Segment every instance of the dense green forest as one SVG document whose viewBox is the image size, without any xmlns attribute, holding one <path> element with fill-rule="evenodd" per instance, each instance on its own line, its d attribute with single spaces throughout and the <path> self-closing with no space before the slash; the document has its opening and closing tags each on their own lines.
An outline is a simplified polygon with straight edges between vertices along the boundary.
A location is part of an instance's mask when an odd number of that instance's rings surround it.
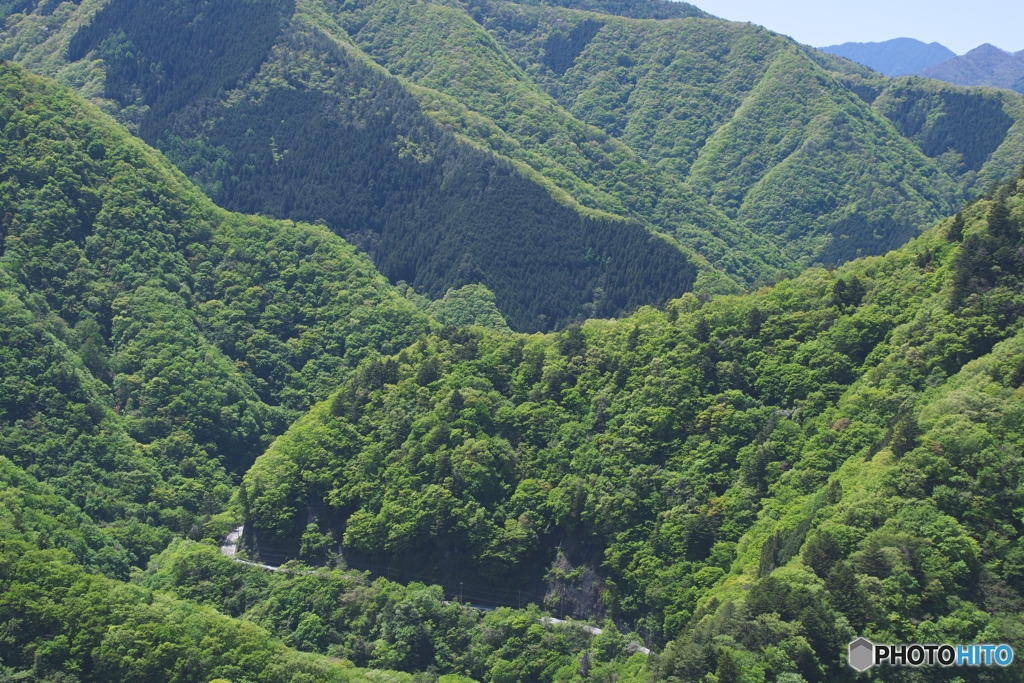
<svg viewBox="0 0 1024 683">
<path fill-rule="evenodd" d="M 179 539 L 153 558 L 147 570 L 126 583 L 129 559 L 113 534 L 6 459 L 0 456 L 0 612 L 2 616 L 0 674 L 5 680 L 190 681 L 229 680 L 274 681 L 469 681 L 453 674 L 437 676 L 436 671 L 467 671 L 481 680 L 540 680 L 573 675 L 582 656 L 595 676 L 613 672 L 644 677 L 645 655 L 631 654 L 627 640 L 611 626 L 598 638 L 573 625 L 542 625 L 537 609 L 481 612 L 443 601 L 437 588 L 416 584 L 404 586 L 352 572 L 332 571 L 273 573 L 232 562 L 214 547 Z M 386 670 L 398 668 L 421 672 L 417 677 Z"/>
<path fill-rule="evenodd" d="M 0 118 L 0 679 L 231 681 L 854 681 L 845 646 L 858 635 L 879 643 L 1007 643 L 1024 652 L 1024 176 L 1020 97 L 914 79 L 886 79 L 758 28 L 718 21 L 683 3 L 534 2 L 246 1 L 241 12 L 194 3 L 83 0 L 79 3 L 6 3 L 1 48 Z M 1024 675 L 1019 659 L 1009 669 L 876 669 L 876 680 L 1016 681 Z M 240 558 L 216 547 L 244 522 Z M 34 74 L 13 60 L 58 78 L 103 107 Z M 471 607 L 474 596 L 490 596 L 491 612 Z"/>
<path fill-rule="evenodd" d="M 687 17 L 704 17 L 709 16 L 697 7 L 685 2 L 658 0 L 552 0 L 524 0 L 521 5 L 548 6 L 555 6 L 592 11 L 640 19 L 663 19 Z M 486 7 L 488 2 L 470 2 L 460 0 L 460 5 L 479 11 L 481 6 Z"/>
<path fill-rule="evenodd" d="M 543 613 L 534 606 L 523 610 L 506 608 L 488 612 L 466 609 L 455 602 L 445 601 L 441 588 L 413 582 L 405 586 L 381 578 L 371 581 L 364 573 L 323 568 L 316 571 L 270 572 L 230 561 L 214 548 L 181 540 L 151 561 L 142 584 L 154 590 L 163 590 L 257 624 L 300 650 L 328 654 L 364 666 L 497 681 L 570 680 L 579 672 L 581 657 L 587 661 L 591 677 L 601 680 L 617 675 L 629 678 L 649 678 L 646 656 L 630 648 L 630 641 L 608 621 L 602 634 L 595 636 L 576 625 L 544 623 Z"/>
<path fill-rule="evenodd" d="M 440 0 L 416 3 L 387 0 L 274 2 L 259 0 L 211 8 L 202 2 L 84 1 L 80 3 L 9 5 L 0 39 L 0 55 L 77 89 L 160 150 L 217 203 L 233 210 L 323 224 L 367 253 L 386 277 L 434 300 L 467 285 L 482 284 L 494 293 L 496 306 L 513 329 L 526 332 L 559 329 L 586 318 L 620 316 L 644 304 L 659 305 L 686 292 L 723 293 L 792 273 L 809 264 L 834 264 L 897 247 L 1016 169 L 1024 143 L 1024 102 L 1013 94 L 941 85 L 922 79 L 888 79 L 752 25 L 720 21 L 683 2 Z"/>
<path fill-rule="evenodd" d="M 104 93 L 141 136 L 157 145 L 216 201 L 230 209 L 322 223 L 360 246 L 392 282 L 404 281 L 429 298 L 439 298 L 449 289 L 481 283 L 495 293 L 497 305 L 513 328 L 529 330 L 559 327 L 587 315 L 614 316 L 651 302 L 661 302 L 692 289 L 704 262 L 653 234 L 639 221 L 582 213 L 553 199 L 546 188 L 524 175 L 508 162 L 462 142 L 427 116 L 399 82 L 367 64 L 343 44 L 298 19 L 284 25 L 271 18 L 290 14 L 295 9 L 259 2 L 250 13 L 224 6 L 225 19 L 206 13 L 202 3 L 168 4 L 129 0 L 104 6 L 93 22 L 70 39 L 66 53 L 73 62 L 87 55 L 101 55 L 106 65 Z M 224 31 L 241 41 L 240 47 L 219 38 Z"/>
<path fill-rule="evenodd" d="M 268 630 L 166 592 L 109 577 L 125 562 L 124 552 L 110 534 L 93 526 L 83 514 L 4 459 L 0 457 L 0 493 L 4 498 L 0 510 L 0 613 L 2 617 L 0 675 L 6 680 L 71 681 L 175 680 L 180 681 L 237 680 L 270 681 L 408 681 L 412 677 L 378 671 L 363 672 L 349 662 L 301 652 L 274 638 Z"/>
<path fill-rule="evenodd" d="M 202 536 L 204 523 L 223 510 L 231 492 L 230 472 L 243 472 L 270 440 L 313 403 L 325 397 L 359 359 L 374 349 L 395 353 L 432 326 L 417 304 L 402 297 L 355 250 L 320 228 L 238 216 L 217 209 L 163 160 L 80 102 L 10 65 L 0 67 L 5 96 L 0 104 L 3 262 L 3 417 L 0 453 L 53 485 L 88 514 L 121 527 L 125 543 L 138 544 L 133 561 L 142 562 L 167 538 L 165 529 Z"/>
<path fill-rule="evenodd" d="M 440 601 L 437 589 L 372 581 L 358 573 L 272 575 L 234 563 L 211 547 L 239 521 L 238 510 L 230 503 L 238 478 L 276 434 L 340 383 L 366 354 L 393 353 L 440 326 L 429 318 L 508 331 L 490 292 L 479 285 L 453 290 L 437 301 L 391 287 L 364 256 L 321 227 L 230 214 L 217 208 L 161 157 L 72 95 L 10 64 L 0 65 L 0 175 L 3 252 L 0 258 L 0 597 L 0 676 L 5 680 L 250 680 L 254 681 L 413 680 L 389 669 L 404 669 L 434 681 L 439 668 L 481 676 L 536 667 L 574 670 L 583 653 L 592 669 L 643 669 L 614 627 L 602 640 L 576 627 L 541 627 L 537 610 L 483 614 Z M 419 609 L 438 615 L 438 630 L 424 633 Z M 452 630 L 475 649 L 471 658 L 453 650 Z M 326 612 L 326 596 L 350 602 L 348 613 Z M 324 545 L 313 544 L 308 559 L 322 561 Z"/>
<path fill-rule="evenodd" d="M 882 253 L 912 238 L 920 226 L 933 220 L 995 178 L 979 183 L 969 170 L 948 161 L 960 145 L 979 145 L 978 155 L 1004 175 L 1016 166 L 1019 153 L 999 162 L 997 149 L 1009 136 L 1009 128 L 999 116 L 1018 107 L 1016 97 L 956 89 L 975 111 L 969 126 L 957 114 L 965 105 L 931 100 L 921 109 L 952 135 L 935 138 L 917 154 L 907 148 L 909 135 L 892 127 L 881 111 L 857 97 L 867 81 L 880 91 L 898 82 L 824 58 L 760 27 L 703 18 L 643 23 L 540 7 L 528 11 L 513 3 L 491 2 L 482 23 L 527 75 L 577 118 L 621 140 L 655 166 L 699 192 L 741 226 L 774 241 L 787 256 L 803 263 L 837 263 L 863 254 Z M 922 100 L 932 86 L 916 81 L 911 87 Z M 978 144 L 974 125 L 992 129 Z"/>
<path fill-rule="evenodd" d="M 298 538 L 309 534 L 348 554 L 501 585 L 546 586 L 549 607 L 614 619 L 667 649 L 652 665 L 659 676 L 691 680 L 734 669 L 770 679 L 785 672 L 827 681 L 852 674 L 843 661 L 844 645 L 860 634 L 879 642 L 1021 642 L 1022 572 L 1021 520 L 1022 356 L 1024 175 L 891 255 L 856 262 L 835 272 L 816 269 L 751 295 L 700 300 L 692 295 L 616 322 L 592 321 L 557 335 L 507 336 L 476 329 L 445 328 L 392 357 L 368 358 L 341 390 L 294 424 L 247 472 L 240 495 L 258 547 L 299 553 Z M 1019 678 L 1018 667 L 999 680 Z"/>
<path fill-rule="evenodd" d="M 91 23 L 76 33 L 67 47 L 68 60 L 76 61 L 95 50 L 107 65 L 104 94 L 123 108 L 142 103 L 145 109 L 139 125 L 140 136 L 149 138 L 163 130 L 170 115 L 236 85 L 259 67 L 282 28 L 284 22 L 295 10 L 294 2 L 255 1 L 232 4 L 153 3 L 142 0 L 115 0 L 98 13 Z"/>
<path fill-rule="evenodd" d="M 702 18 L 643 22 L 553 8 L 501 2 L 479 3 L 481 28 L 450 10 L 422 4 L 399 12 L 397 3 L 373 2 L 342 20 L 357 44 L 379 62 L 419 84 L 447 94 L 490 119 L 510 136 L 574 141 L 582 151 L 595 132 L 569 123 L 579 120 L 620 141 L 657 169 L 643 184 L 604 182 L 596 172 L 587 175 L 626 207 L 686 240 L 686 229 L 659 203 L 648 206 L 636 190 L 657 185 L 657 196 L 685 196 L 696 190 L 743 230 L 773 241 L 785 256 L 803 263 L 831 263 L 896 247 L 992 179 L 987 173 L 999 167 L 997 178 L 1014 170 L 1019 142 L 987 149 L 986 182 L 964 169 L 942 167 L 939 158 L 948 148 L 916 152 L 884 116 L 859 96 L 867 79 L 881 90 L 893 82 L 827 59 L 757 27 Z M 554 158 L 527 162 L 550 170 L 578 152 L 558 145 L 556 154 L 530 147 L 523 151 Z M 1019 113 L 1017 97 L 974 90 L 967 99 L 993 98 L 998 107 Z M 549 112 L 543 99 L 527 99 L 524 92 L 536 83 L 561 106 Z M 1002 143 L 1021 134 L 995 122 L 993 133 Z M 704 255 L 730 273 L 738 270 L 704 245 Z M 506 154 L 508 146 L 489 133 L 475 138 Z M 940 101 L 929 108 L 933 120 L 950 118 Z M 458 51 L 458 60 L 436 58 L 439 51 Z M 955 123 L 960 138 L 973 138 L 968 128 Z"/>
</svg>

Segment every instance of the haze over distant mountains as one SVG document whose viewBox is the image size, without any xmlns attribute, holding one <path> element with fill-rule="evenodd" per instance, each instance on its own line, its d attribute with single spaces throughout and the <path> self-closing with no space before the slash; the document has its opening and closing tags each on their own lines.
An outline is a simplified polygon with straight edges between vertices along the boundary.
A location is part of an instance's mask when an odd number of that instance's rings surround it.
<svg viewBox="0 0 1024 683">
<path fill-rule="evenodd" d="M 960 85 L 999 87 L 1024 93 L 1024 50 L 1014 53 L 1010 53 L 986 43 L 960 56 L 937 42 L 927 43 L 911 38 L 897 38 L 888 41 L 859 43 L 853 42 L 819 48 L 823 51 L 855 61 L 888 76 L 918 75 Z"/>
<path fill-rule="evenodd" d="M 1024 93 L 1024 51 L 1011 54 L 989 44 L 984 44 L 961 56 L 923 70 L 918 74 L 920 75 L 962 85 L 985 85 L 1004 88 Z"/>
<path fill-rule="evenodd" d="M 925 43 L 915 39 L 902 37 L 882 42 L 851 42 L 819 48 L 823 51 L 846 58 L 869 67 L 885 75 L 893 77 L 916 74 L 920 71 L 957 57 L 955 52 L 937 42 Z"/>
</svg>

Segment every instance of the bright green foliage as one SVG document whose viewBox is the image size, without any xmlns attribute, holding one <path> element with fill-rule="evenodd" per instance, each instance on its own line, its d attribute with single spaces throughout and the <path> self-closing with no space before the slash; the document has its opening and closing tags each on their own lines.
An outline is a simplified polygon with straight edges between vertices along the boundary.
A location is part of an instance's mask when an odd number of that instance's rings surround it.
<svg viewBox="0 0 1024 683">
<path fill-rule="evenodd" d="M 122 579 L 127 578 L 130 558 L 109 529 L 100 528 L 87 516 L 54 491 L 52 487 L 36 480 L 5 458 L 0 458 L 0 535 L 8 544 L 20 541 L 40 549 L 61 548 L 69 552 L 75 563 L 101 571 L 108 576 Z"/>
<path fill-rule="evenodd" d="M 163 160 L 63 91 L 7 64 L 0 65 L 2 259 L 0 263 L 0 570 L 0 676 L 55 680 L 207 680 L 211 677 L 251 680 L 368 680 L 349 666 L 292 651 L 260 629 L 119 581 L 166 546 L 174 532 L 198 537 L 222 534 L 229 520 L 217 515 L 233 492 L 226 468 L 244 469 L 291 417 L 325 395 L 366 352 L 398 350 L 432 327 L 427 317 L 390 287 L 356 251 L 323 229 L 231 215 L 214 207 Z M 311 538 L 311 555 L 323 549 Z"/>
<path fill-rule="evenodd" d="M 868 76 L 833 58 L 801 48 L 785 38 L 755 26 L 700 18 L 641 22 L 547 8 L 525 9 L 512 3 L 493 2 L 480 21 L 528 75 L 577 118 L 621 140 L 649 162 L 707 198 L 741 228 L 772 240 L 786 256 L 801 263 L 838 263 L 863 254 L 882 253 L 901 244 L 994 178 L 979 182 L 975 171 L 996 169 L 1003 178 L 1019 164 L 1019 125 L 1009 131 L 1012 122 L 1020 119 L 1019 98 L 945 86 L 946 96 L 933 96 L 934 87 L 920 80 L 910 83 Z M 873 108 L 874 97 L 891 85 L 910 91 L 935 134 L 891 126 L 883 99 Z M 552 65 L 552 50 L 561 51 L 563 43 L 574 45 L 572 66 Z M 920 149 L 915 151 L 901 136 L 914 139 Z M 590 37 L 582 48 L 572 37 Z M 1004 167 L 1003 153 L 1017 160 Z M 579 31 L 598 22 L 600 30 Z M 971 163 L 959 163 L 965 153 Z"/>
<path fill-rule="evenodd" d="M 916 435 L 900 448 L 895 447 L 902 420 L 892 432 L 893 450 L 849 461 L 816 496 L 796 496 L 782 487 L 779 498 L 792 500 L 763 519 L 761 532 L 774 524 L 777 529 L 761 548 L 761 565 L 788 565 L 756 581 L 743 601 L 736 604 L 734 590 L 718 590 L 724 605 L 714 598 L 706 604 L 705 613 L 714 612 L 681 641 L 669 647 L 661 661 L 661 676 L 691 680 L 714 668 L 714 655 L 725 641 L 748 654 L 761 653 L 760 662 L 750 658 L 751 669 L 768 678 L 795 667 L 808 681 L 830 671 L 852 677 L 839 658 L 845 644 L 858 634 L 877 642 L 1010 642 L 1018 649 L 1023 635 L 1017 615 L 1021 607 L 1020 538 L 1017 514 L 1021 501 L 1019 482 L 1024 470 L 1019 453 L 1023 438 L 1019 380 L 1012 377 L 1024 340 L 1019 334 L 965 368 L 929 397 L 916 416 Z M 1018 680 L 1021 671 L 990 672 L 991 680 Z M 882 672 L 885 680 L 903 680 L 897 671 Z M 842 432 L 854 428 L 856 422 L 836 421 Z M 865 385 L 850 401 L 864 400 Z M 792 553 L 805 537 L 802 553 Z"/>
<path fill-rule="evenodd" d="M 625 640 L 610 624 L 608 633 L 595 637 L 575 625 L 542 623 L 542 614 L 534 607 L 522 611 L 503 608 L 489 613 L 444 601 L 439 588 L 415 583 L 404 586 L 379 578 L 371 582 L 364 574 L 339 570 L 271 572 L 233 562 L 213 548 L 184 541 L 173 545 L 152 561 L 143 583 L 148 587 L 167 591 L 255 623 L 302 651 L 323 653 L 351 661 L 358 666 L 464 675 L 477 680 L 501 680 L 503 674 L 515 680 L 569 680 L 583 655 L 591 662 L 592 669 L 621 675 L 638 674 L 644 663 L 643 654 L 631 661 Z"/>
<path fill-rule="evenodd" d="M 247 511 L 262 547 L 288 549 L 312 511 L 347 551 L 417 568 L 530 588 L 546 583 L 551 604 L 580 613 L 607 612 L 660 643 L 680 639 L 658 665 L 661 674 L 690 680 L 735 667 L 769 677 L 789 672 L 810 680 L 844 673 L 840 652 L 855 633 L 896 642 L 993 639 L 1020 642 L 1012 617 L 1022 600 L 1017 566 L 1021 499 L 1020 331 L 1024 200 L 1016 181 L 899 251 L 830 272 L 814 270 L 753 295 L 700 301 L 691 294 L 659 311 L 645 309 L 621 322 L 592 321 L 558 335 L 517 337 L 449 328 L 392 357 L 369 360 L 335 396 L 303 417 L 260 458 L 244 480 Z"/>
<path fill-rule="evenodd" d="M 203 537 L 202 521 L 222 509 L 232 492 L 226 470 L 245 470 L 274 435 L 342 379 L 347 370 L 372 348 L 394 353 L 430 328 L 426 316 L 395 292 L 356 251 L 322 229 L 233 216 L 215 208 L 166 163 L 63 92 L 7 65 L 0 68 L 4 96 L 0 108 L 0 123 L 4 128 L 0 212 L 3 216 L 2 367 L 4 374 L 0 421 L 2 453 L 40 479 L 45 479 L 96 520 L 168 528 Z"/>
<path fill-rule="evenodd" d="M 237 610 L 218 600 L 217 608 L 240 615 L 258 602 L 267 615 L 248 614 L 281 637 L 183 601 L 92 573 L 94 569 L 118 579 L 167 545 L 173 531 L 195 537 L 223 535 L 226 515 L 215 516 L 232 492 L 225 466 L 244 468 L 258 446 L 295 411 L 324 396 L 363 354 L 393 353 L 433 327 L 418 305 L 459 322 L 472 318 L 507 331 L 488 291 L 467 287 L 438 302 L 402 299 L 355 251 L 322 229 L 232 215 L 216 209 L 159 159 L 59 90 L 4 65 L 2 122 L 7 131 L 3 160 L 4 255 L 0 296 L 3 382 L 0 465 L 0 613 L 3 675 L 96 680 L 209 680 L 392 680 L 391 674 L 351 671 L 350 664 L 299 654 L 281 644 L 342 656 L 374 667 L 460 671 L 486 678 L 491 670 L 529 672 L 570 667 L 591 638 L 580 630 L 542 630 L 538 612 L 481 615 L 441 604 L 436 589 L 383 585 L 378 597 L 359 580 L 343 583 L 336 593 L 352 601 L 346 614 L 328 610 L 319 575 L 274 584 L 274 601 L 290 594 L 305 616 L 292 624 L 292 611 L 274 612 L 266 590 Z M 311 524 L 301 536 L 300 551 L 308 561 L 324 561 L 336 543 Z M 209 601 L 208 579 L 196 567 L 180 574 L 183 597 Z M 629 654 L 604 648 L 591 656 L 595 666 L 617 671 Z M 263 570 L 247 570 L 212 551 L 224 572 L 262 577 Z M 434 631 L 411 609 L 417 604 L 448 623 Z M 42 485 L 15 462 L 51 483 Z"/>
<path fill-rule="evenodd" d="M 482 285 L 466 285 L 458 289 L 451 289 L 440 299 L 432 301 L 416 294 L 411 287 L 402 292 L 406 297 L 416 302 L 421 309 L 430 314 L 433 319 L 446 326 L 477 326 L 507 332 L 511 331 L 495 304 L 495 294 Z"/>
<path fill-rule="evenodd" d="M 79 40 L 99 50 L 72 64 L 50 55 L 100 8 L 90 2 L 12 6 L 2 53 L 47 69 L 84 91 L 118 97 L 118 116 L 154 137 L 206 190 L 252 210 L 316 219 L 357 238 L 390 276 L 436 298 L 400 293 L 329 229 L 219 211 L 163 159 L 66 94 L 10 65 L 0 65 L 0 602 L 2 678 L 309 680 L 365 676 L 345 663 L 492 680 L 839 680 L 853 676 L 841 653 L 855 634 L 880 642 L 1009 642 L 1024 651 L 1023 459 L 1024 179 L 1004 184 L 898 251 L 831 270 L 816 269 L 742 296 L 732 279 L 762 281 L 801 260 L 836 260 L 894 245 L 1019 163 L 1021 102 L 1016 96 L 881 78 L 758 29 L 698 17 L 645 20 L 533 3 L 304 2 L 288 22 L 271 3 L 251 3 L 259 27 L 231 69 L 179 54 L 184 34 L 211 46 L 217 37 L 203 26 L 146 39 L 178 10 L 196 19 L 196 4 L 111 3 Z M 236 522 L 232 508 L 246 513 L 253 548 L 318 564 L 348 558 L 544 596 L 548 607 L 606 622 L 602 636 L 542 626 L 537 607 L 479 615 L 443 601 L 438 587 L 401 586 L 339 571 L 265 573 L 173 535 L 216 539 Z M 661 655 L 631 657 L 617 628 L 636 630 Z M 126 7 L 158 12 L 115 41 Z M 667 302 L 618 321 L 580 318 L 616 315 L 645 301 Z M 623 3 L 621 15 L 662 15 L 665 6 Z M 195 72 L 179 82 L 164 77 L 178 59 Z M 512 335 L 513 329 L 564 328 L 560 334 Z M 1021 665 L 991 677 L 1019 680 Z M 914 678 L 893 668 L 882 679 Z M 155 52 L 131 52 L 136 38 Z"/>
<path fill-rule="evenodd" d="M 259 626 L 230 618 L 210 609 L 132 584 L 123 583 L 91 573 L 72 563 L 72 556 L 66 551 L 36 549 L 25 543 L 5 539 L 0 549 L 0 637 L 3 647 L 0 674 L 13 679 L 122 681 L 128 680 L 201 682 L 216 679 L 263 681 L 408 681 L 407 675 L 353 670 L 350 663 L 298 652 L 284 645 Z"/>
</svg>

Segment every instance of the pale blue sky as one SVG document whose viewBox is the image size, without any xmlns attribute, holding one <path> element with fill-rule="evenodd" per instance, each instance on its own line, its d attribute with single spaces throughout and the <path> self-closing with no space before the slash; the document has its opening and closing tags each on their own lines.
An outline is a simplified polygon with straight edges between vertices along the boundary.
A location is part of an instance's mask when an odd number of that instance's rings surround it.
<svg viewBox="0 0 1024 683">
<path fill-rule="evenodd" d="M 986 42 L 1010 52 L 1024 50 L 1024 0 L 869 0 L 782 0 L 757 2 L 749 0 L 690 0 L 692 4 L 715 16 L 735 21 L 748 21 L 789 36 L 802 43 L 818 47 L 846 42 L 876 42 L 898 37 L 909 37 L 928 42 L 939 42 L 958 54 L 962 54 Z"/>
</svg>

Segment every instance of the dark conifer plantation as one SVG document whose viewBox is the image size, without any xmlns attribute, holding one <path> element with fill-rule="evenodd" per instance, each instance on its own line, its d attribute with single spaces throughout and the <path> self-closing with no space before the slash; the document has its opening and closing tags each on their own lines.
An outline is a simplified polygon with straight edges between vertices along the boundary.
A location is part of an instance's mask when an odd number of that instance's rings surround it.
<svg viewBox="0 0 1024 683">
<path fill-rule="evenodd" d="M 294 6 L 264 0 L 247 4 L 184 2 L 168 4 L 138 0 L 116 0 L 71 39 L 67 56 L 77 60 L 94 49 L 107 60 L 106 95 L 125 107 L 146 102 L 139 126 L 140 136 L 165 148 L 178 166 L 201 182 L 214 200 L 233 210 L 323 223 L 363 248 L 392 282 L 404 281 L 432 299 L 467 284 L 482 283 L 495 293 L 497 305 L 513 328 L 527 331 L 552 329 L 589 315 L 612 317 L 647 303 L 659 303 L 692 289 L 698 271 L 681 252 L 634 221 L 587 217 L 555 201 L 545 189 L 489 153 L 472 148 L 439 128 L 400 84 L 355 59 L 324 34 L 284 28 Z M 276 41 L 283 82 L 265 84 L 267 90 L 229 105 L 217 104 L 217 98 L 254 75 Z M 302 79 L 311 63 L 329 80 L 317 88 Z M 197 126 L 207 130 L 198 145 L 193 132 Z"/>
</svg>

